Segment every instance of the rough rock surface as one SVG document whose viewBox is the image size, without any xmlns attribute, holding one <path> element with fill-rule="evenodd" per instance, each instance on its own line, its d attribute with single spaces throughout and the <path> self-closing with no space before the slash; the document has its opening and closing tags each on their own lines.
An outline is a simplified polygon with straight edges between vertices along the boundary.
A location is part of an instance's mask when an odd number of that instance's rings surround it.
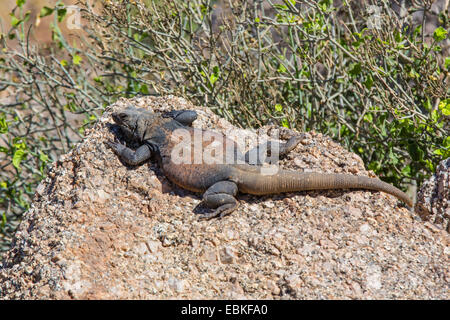
<svg viewBox="0 0 450 320">
<path fill-rule="evenodd" d="M 436 170 L 436 173 L 429 179 L 423 183 L 418 193 L 415 209 L 416 211 L 424 221 L 430 221 L 450 233 L 450 157 L 448 159 L 441 161 Z"/>
<path fill-rule="evenodd" d="M 421 219 L 399 205 L 394 197 L 380 192 L 348 191 L 305 192 L 262 197 L 239 195 L 240 206 L 232 215 L 202 222 L 192 210 L 201 202 L 201 197 L 171 185 L 153 163 L 134 167 L 125 166 L 102 142 L 113 137 L 110 113 L 131 104 L 129 100 L 120 100 L 108 110 L 80 144 L 54 164 L 47 177 L 38 188 L 31 209 L 26 213 L 0 271 L 0 299 L 31 298 L 77 299 L 94 298 L 152 298 L 201 298 L 332 299 L 344 298 L 371 299 L 377 298 L 398 299 L 449 299 L 448 233 Z M 354 174 L 369 175 L 359 157 L 346 151 L 328 137 L 310 131 L 288 158 L 280 162 L 285 168 L 323 172 L 349 172 Z M 146 97 L 131 101 L 137 106 L 160 110 L 188 108 L 200 112 L 194 126 L 226 132 L 234 127 L 205 108 L 192 106 L 184 100 L 173 97 L 156 98 Z M 270 134 L 273 127 L 264 127 L 258 134 Z M 295 132 L 285 129 L 282 134 L 288 136 Z"/>
</svg>

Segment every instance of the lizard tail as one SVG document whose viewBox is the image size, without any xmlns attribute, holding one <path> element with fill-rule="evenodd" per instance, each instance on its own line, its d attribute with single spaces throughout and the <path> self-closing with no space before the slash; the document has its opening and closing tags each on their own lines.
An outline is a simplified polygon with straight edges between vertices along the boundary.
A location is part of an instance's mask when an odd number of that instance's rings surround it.
<svg viewBox="0 0 450 320">
<path fill-rule="evenodd" d="M 270 175 L 265 175 L 261 173 L 251 172 L 245 172 L 245 178 L 238 182 L 239 190 L 245 193 L 261 195 L 310 190 L 339 189 L 366 189 L 386 192 L 398 198 L 410 207 L 414 206 L 412 200 L 403 192 L 397 188 L 376 178 L 371 178 L 363 176 L 358 176 L 347 174 L 333 174 L 311 173 L 301 173 L 290 171 L 281 171 L 276 174 Z"/>
</svg>

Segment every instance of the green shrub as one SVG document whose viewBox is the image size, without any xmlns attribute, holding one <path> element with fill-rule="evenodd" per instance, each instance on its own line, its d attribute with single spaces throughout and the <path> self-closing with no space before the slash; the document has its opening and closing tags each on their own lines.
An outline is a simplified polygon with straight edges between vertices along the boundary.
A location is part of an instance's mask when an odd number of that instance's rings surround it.
<svg viewBox="0 0 450 320">
<path fill-rule="evenodd" d="M 272 122 L 303 131 L 316 130 L 329 135 L 362 157 L 367 166 L 383 179 L 403 188 L 414 181 L 419 184 L 432 173 L 440 160 L 450 156 L 449 120 L 450 104 L 448 83 L 450 60 L 442 54 L 441 46 L 448 35 L 448 12 L 440 15 L 440 25 L 431 36 L 424 35 L 424 27 L 400 18 L 388 6 L 389 2 L 381 1 L 380 16 L 375 16 L 365 9 L 377 1 L 345 1 L 338 9 L 329 1 L 214 1 L 104 1 L 101 9 L 82 4 L 80 8 L 83 16 L 85 37 L 70 44 L 58 26 L 67 20 L 67 8 L 61 3 L 41 9 L 41 17 L 53 15 L 52 31 L 54 44 L 48 48 L 37 48 L 30 43 L 27 25 L 30 14 L 23 11 L 24 0 L 20 0 L 11 17 L 11 30 L 1 35 L 2 49 L 0 56 L 0 92 L 7 92 L 11 100 L 0 109 L 0 226 L 6 239 L 0 245 L 3 250 L 21 215 L 28 207 L 36 185 L 45 174 L 46 165 L 68 150 L 82 137 L 84 128 L 92 123 L 110 103 L 123 96 L 176 94 L 184 97 L 199 105 L 205 105 L 236 124 L 246 127 L 256 127 Z M 423 7 L 419 9 L 429 12 L 431 4 L 424 2 Z M 223 14 L 213 8 L 219 5 Z"/>
</svg>

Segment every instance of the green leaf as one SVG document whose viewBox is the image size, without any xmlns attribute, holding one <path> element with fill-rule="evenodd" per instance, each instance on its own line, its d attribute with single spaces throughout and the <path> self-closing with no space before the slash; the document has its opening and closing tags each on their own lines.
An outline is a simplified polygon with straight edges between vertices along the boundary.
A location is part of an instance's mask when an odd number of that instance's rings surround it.
<svg viewBox="0 0 450 320">
<path fill-rule="evenodd" d="M 332 6 L 332 0 L 323 0 L 319 1 L 319 4 L 323 6 L 325 6 L 325 9 L 328 5 L 328 7 Z"/>
<path fill-rule="evenodd" d="M 401 33 L 401 31 L 400 33 L 397 29 L 397 31 L 395 31 L 394 35 L 396 42 L 401 42 L 403 37 Z"/>
<path fill-rule="evenodd" d="M 45 6 L 41 9 L 39 17 L 44 17 L 48 16 L 53 13 L 54 9 L 50 8 L 46 6 Z"/>
<path fill-rule="evenodd" d="M 16 0 L 16 3 L 18 7 L 21 7 L 25 4 L 26 0 Z"/>
<path fill-rule="evenodd" d="M 446 57 L 445 60 L 445 68 L 448 70 L 450 70 L 450 57 Z"/>
<path fill-rule="evenodd" d="M 10 14 L 11 18 L 11 23 L 12 27 L 16 27 L 23 21 L 21 20 L 16 17 L 15 16 L 13 13 Z"/>
<path fill-rule="evenodd" d="M 422 26 L 421 24 L 417 26 L 414 30 L 414 34 L 415 36 L 419 36 L 422 32 Z"/>
<path fill-rule="evenodd" d="M 26 143 L 22 140 L 24 139 L 20 137 L 15 137 L 13 140 L 13 146 L 15 149 L 19 149 L 23 150 L 27 149 Z"/>
<path fill-rule="evenodd" d="M 141 34 L 137 33 L 135 33 L 134 32 L 133 37 L 134 40 L 139 42 L 140 40 L 141 42 Z"/>
<path fill-rule="evenodd" d="M 366 115 L 365 113 L 363 120 L 364 118 L 364 121 L 371 123 L 372 123 L 373 119 L 373 115 L 371 113 L 367 113 Z"/>
<path fill-rule="evenodd" d="M 412 142 L 408 144 L 408 151 L 413 161 L 420 161 L 422 160 L 424 155 L 424 151 L 418 147 L 417 143 Z"/>
<path fill-rule="evenodd" d="M 73 64 L 78 65 L 79 65 L 82 60 L 82 58 L 78 55 L 75 54 L 73 57 Z"/>
<path fill-rule="evenodd" d="M 398 162 L 398 158 L 392 151 L 392 149 L 390 149 L 389 152 L 389 157 L 394 165 L 396 165 L 399 161 Z"/>
<path fill-rule="evenodd" d="M 6 218 L 6 212 L 3 212 L 2 217 L 2 221 L 0 225 L 0 229 L 3 229 L 5 226 L 7 221 Z"/>
<path fill-rule="evenodd" d="M 443 144 L 444 148 L 450 148 L 450 136 L 448 136 L 444 139 Z"/>
<path fill-rule="evenodd" d="M 433 38 L 438 42 L 443 40 L 446 39 L 447 34 L 448 32 L 443 27 L 440 27 L 436 28 L 433 34 Z"/>
<path fill-rule="evenodd" d="M 381 163 L 378 161 L 373 161 L 369 163 L 368 168 L 370 170 L 372 170 L 376 172 L 377 171 L 381 168 Z"/>
<path fill-rule="evenodd" d="M 285 73 L 287 70 L 284 65 L 280 63 L 280 64 L 277 70 L 279 73 Z"/>
<path fill-rule="evenodd" d="M 362 70 L 361 63 L 354 63 L 352 66 L 351 70 L 349 72 L 350 75 L 356 76 L 360 74 Z"/>
<path fill-rule="evenodd" d="M 209 80 L 212 87 L 219 78 L 220 72 L 220 68 L 218 66 L 214 66 L 213 68 L 213 72 L 209 78 Z"/>
<path fill-rule="evenodd" d="M 387 137 L 386 124 L 384 121 L 381 125 L 380 123 L 381 134 L 383 137 Z"/>
<path fill-rule="evenodd" d="M 141 93 L 147 95 L 150 93 L 147 85 L 146 84 L 142 84 L 140 90 Z"/>
<path fill-rule="evenodd" d="M 372 88 L 373 84 L 373 82 L 374 82 L 372 77 L 370 74 L 366 76 L 366 82 L 365 80 L 364 84 L 366 87 L 366 88 L 370 90 Z"/>
<path fill-rule="evenodd" d="M 356 49 L 358 49 L 363 42 L 363 39 L 362 38 L 358 38 L 358 40 L 353 42 L 352 43 L 351 45 Z"/>
<path fill-rule="evenodd" d="M 276 104 L 275 106 L 275 110 L 279 112 L 282 112 L 283 108 L 281 104 Z"/>
<path fill-rule="evenodd" d="M 283 119 L 281 123 L 283 127 L 290 128 L 289 125 L 289 123 L 287 119 Z"/>
<path fill-rule="evenodd" d="M 64 109 L 74 113 L 77 111 L 77 107 L 75 103 L 72 101 L 70 102 L 64 106 Z"/>
<path fill-rule="evenodd" d="M 214 85 L 214 84 L 218 79 L 217 75 L 213 74 L 212 73 L 209 80 L 212 86 Z"/>
<path fill-rule="evenodd" d="M 209 79 L 211 85 L 213 86 L 218 79 L 218 75 L 213 73 L 213 75 L 212 73 Z"/>
<path fill-rule="evenodd" d="M 59 8 L 61 9 L 57 9 L 57 16 L 58 22 L 62 22 L 62 21 L 66 15 L 67 11 L 67 9 L 63 8 Z"/>
<path fill-rule="evenodd" d="M 26 22 L 30 19 L 31 13 L 31 11 L 27 11 L 25 14 L 23 21 Z"/>
<path fill-rule="evenodd" d="M 419 79 L 420 78 L 420 74 L 413 68 L 412 67 L 408 74 L 409 76 L 410 77 L 414 79 L 415 77 L 415 79 Z"/>
<path fill-rule="evenodd" d="M 431 111 L 432 107 L 432 106 L 431 102 L 429 98 L 427 98 L 425 102 L 424 100 L 423 106 L 424 104 L 424 108 L 428 111 Z"/>
<path fill-rule="evenodd" d="M 450 99 L 445 99 L 440 102 L 438 108 L 443 112 L 441 113 L 445 116 L 450 116 Z M 1 134 L 1 130 L 0 132 Z"/>
<path fill-rule="evenodd" d="M 401 172 L 402 172 L 402 174 L 406 176 L 410 176 L 411 174 L 411 167 L 412 166 L 408 165 L 404 167 Z"/>
<path fill-rule="evenodd" d="M 14 167 L 18 169 L 20 168 L 20 164 L 22 160 L 26 157 L 26 151 L 21 149 L 17 150 L 16 150 L 13 156 L 12 163 Z"/>
<path fill-rule="evenodd" d="M 272 5 L 277 9 L 282 11 L 284 10 L 288 10 L 288 7 L 285 5 L 277 4 Z"/>
<path fill-rule="evenodd" d="M 41 151 L 39 151 L 39 157 L 40 161 L 41 161 L 45 163 L 47 162 L 49 158 L 48 157 L 48 156 Z"/>
<path fill-rule="evenodd" d="M 8 125 L 4 116 L 5 115 L 0 115 L 0 134 L 3 134 L 8 132 Z"/>
<path fill-rule="evenodd" d="M 429 171 L 433 172 L 437 171 L 435 170 L 435 166 L 432 161 L 427 159 L 426 161 L 425 159 L 426 167 L 427 167 Z"/>
</svg>

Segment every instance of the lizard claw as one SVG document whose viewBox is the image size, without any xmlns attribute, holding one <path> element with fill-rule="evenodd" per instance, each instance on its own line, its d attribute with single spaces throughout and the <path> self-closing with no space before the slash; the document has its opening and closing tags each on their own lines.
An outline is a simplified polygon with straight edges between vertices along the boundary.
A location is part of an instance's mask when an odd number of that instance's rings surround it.
<svg viewBox="0 0 450 320">
<path fill-rule="evenodd" d="M 213 210 L 215 211 L 205 213 L 199 216 L 199 220 L 201 221 L 210 220 L 217 217 L 219 218 L 223 217 L 222 216 L 220 212 L 216 212 L 219 210 Z"/>
<path fill-rule="evenodd" d="M 230 204 L 225 204 L 221 206 L 215 210 L 214 211 L 208 212 L 199 217 L 199 220 L 209 220 L 213 218 L 223 218 L 223 217 L 228 215 L 232 212 L 237 208 L 237 204 L 235 203 L 228 203 Z"/>
<path fill-rule="evenodd" d="M 108 147 L 114 149 L 114 147 L 118 142 L 115 138 L 114 141 L 108 140 L 104 141 L 104 144 Z"/>
<path fill-rule="evenodd" d="M 173 111 L 169 111 L 162 114 L 162 117 L 165 118 L 173 118 L 180 113 L 178 112 L 180 111 L 171 110 Z"/>
<path fill-rule="evenodd" d="M 199 221 L 206 221 L 210 220 L 216 216 L 211 216 L 208 214 L 201 214 L 198 218 Z"/>
<path fill-rule="evenodd" d="M 105 145 L 110 148 L 116 153 L 119 153 L 121 149 L 123 149 L 125 146 L 119 142 L 120 141 L 116 138 L 114 138 L 114 141 L 108 140 L 104 141 Z"/>
</svg>

